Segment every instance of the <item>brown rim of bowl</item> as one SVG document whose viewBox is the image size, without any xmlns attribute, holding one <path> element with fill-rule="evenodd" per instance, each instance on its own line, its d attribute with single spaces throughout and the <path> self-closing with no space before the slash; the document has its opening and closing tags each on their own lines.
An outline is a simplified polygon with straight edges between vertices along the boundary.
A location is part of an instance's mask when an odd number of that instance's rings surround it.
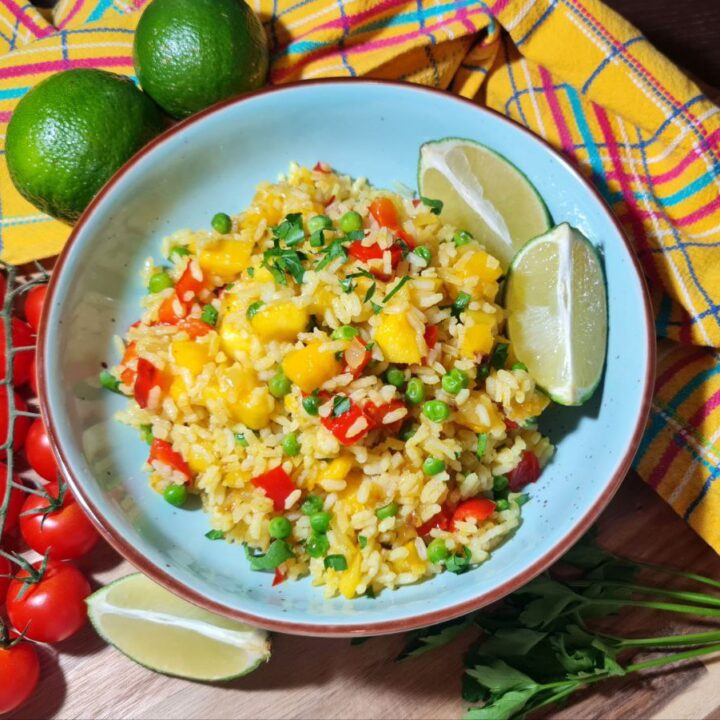
<svg viewBox="0 0 720 720">
<path fill-rule="evenodd" d="M 624 242 L 643 291 L 643 305 L 648 356 L 644 380 L 643 399 L 627 449 L 603 492 L 575 526 L 555 547 L 510 580 L 475 598 L 443 609 L 398 620 L 342 625 L 332 625 L 270 620 L 210 600 L 197 591 L 175 579 L 170 573 L 142 555 L 113 528 L 105 520 L 73 472 L 56 434 L 53 411 L 48 401 L 45 374 L 45 331 L 49 313 L 43 315 L 39 334 L 38 373 L 39 397 L 42 414 L 47 421 L 50 442 L 61 469 L 79 503 L 108 543 L 136 568 L 172 592 L 192 603 L 213 612 L 272 631 L 309 636 L 346 637 L 397 633 L 448 621 L 497 601 L 527 583 L 555 562 L 582 537 L 613 497 L 629 469 L 640 443 L 649 414 L 654 382 L 656 346 L 653 316 L 643 273 L 634 251 L 619 222 L 595 187 L 564 157 L 548 143 L 523 126 L 495 111 L 443 90 L 387 80 L 338 78 L 326 78 L 267 87 L 215 105 L 175 125 L 158 136 L 123 165 L 100 191 L 78 220 L 55 266 L 45 302 L 45 307 L 52 308 L 56 287 L 61 281 L 64 265 L 75 240 L 90 216 L 122 176 L 150 151 L 184 129 L 229 106 L 240 104 L 264 94 L 292 91 L 307 85 L 360 83 L 364 85 L 393 86 L 440 95 L 446 99 L 471 106 L 477 112 L 492 115 L 541 144 L 583 184 L 591 191 Z"/>
</svg>

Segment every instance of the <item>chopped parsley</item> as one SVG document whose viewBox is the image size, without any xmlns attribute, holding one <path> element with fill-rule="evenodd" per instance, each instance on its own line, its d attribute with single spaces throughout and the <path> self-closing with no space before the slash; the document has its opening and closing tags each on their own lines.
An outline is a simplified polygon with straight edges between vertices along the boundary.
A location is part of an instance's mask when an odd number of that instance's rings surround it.
<svg viewBox="0 0 720 720">
<path fill-rule="evenodd" d="M 399 292 L 406 283 L 410 280 L 410 276 L 403 276 L 400 280 L 395 286 L 385 297 L 382 302 L 384 306 L 393 296 Z"/>
<path fill-rule="evenodd" d="M 509 345 L 506 343 L 498 343 L 493 352 L 490 359 L 490 365 L 496 369 L 502 369 L 505 365 L 508 357 Z"/>
<path fill-rule="evenodd" d="M 343 243 L 346 242 L 346 238 L 337 238 L 321 250 L 322 259 L 316 264 L 316 270 L 322 270 L 337 258 L 342 258 L 344 263 L 348 258 L 347 252 Z"/>
<path fill-rule="evenodd" d="M 218 318 L 218 311 L 214 306 L 210 304 L 206 304 L 202 309 L 201 318 L 202 321 L 211 326 L 215 326 L 217 322 Z"/>
<path fill-rule="evenodd" d="M 283 240 L 288 247 L 303 243 L 305 239 L 302 214 L 300 213 L 293 213 L 287 215 L 281 224 L 272 228 L 273 235 L 279 240 Z"/>
<path fill-rule="evenodd" d="M 444 205 L 443 201 L 442 201 L 421 196 L 420 199 L 424 205 L 428 207 L 433 214 L 438 215 L 441 213 Z"/>
<path fill-rule="evenodd" d="M 344 396 L 340 395 L 336 395 L 333 399 L 333 408 L 332 413 L 334 417 L 338 417 L 350 411 L 351 407 L 351 401 L 349 397 Z"/>
<path fill-rule="evenodd" d="M 246 316 L 248 320 L 252 320 L 252 319 L 259 311 L 264 304 L 263 301 L 256 301 L 249 306 L 246 311 Z"/>
<path fill-rule="evenodd" d="M 218 530 L 211 530 L 205 534 L 206 538 L 213 541 L 220 540 L 224 539 L 226 535 L 224 531 Z"/>
</svg>

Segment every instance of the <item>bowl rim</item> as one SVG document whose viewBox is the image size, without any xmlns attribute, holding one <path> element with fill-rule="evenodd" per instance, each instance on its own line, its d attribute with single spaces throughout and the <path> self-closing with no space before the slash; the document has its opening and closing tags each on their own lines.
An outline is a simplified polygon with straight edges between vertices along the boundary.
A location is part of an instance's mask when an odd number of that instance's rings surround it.
<svg viewBox="0 0 720 720">
<path fill-rule="evenodd" d="M 530 581 L 550 566 L 578 541 L 608 504 L 624 479 L 640 444 L 649 414 L 655 377 L 656 347 L 653 315 L 645 277 L 633 247 L 620 223 L 598 190 L 561 154 L 545 140 L 524 126 L 494 110 L 480 105 L 471 100 L 440 89 L 392 80 L 341 78 L 323 78 L 265 87 L 214 105 L 172 126 L 153 139 L 126 162 L 101 189 L 82 214 L 72 231 L 54 267 L 45 302 L 45 307 L 52 308 L 58 287 L 64 279 L 63 271 L 74 243 L 98 207 L 122 177 L 151 151 L 188 128 L 225 109 L 267 94 L 297 91 L 306 86 L 342 84 L 377 85 L 430 94 L 470 106 L 477 112 L 489 115 L 538 142 L 582 184 L 589 189 L 626 246 L 642 290 L 646 340 L 648 348 L 641 405 L 626 450 L 600 496 L 575 525 L 553 548 L 509 580 L 469 600 L 425 613 L 395 619 L 334 625 L 268 619 L 207 598 L 199 591 L 176 579 L 169 571 L 141 553 L 106 520 L 75 474 L 60 441 L 54 420 L 55 413 L 49 401 L 46 356 L 49 349 L 45 339 L 51 311 L 43 314 L 39 331 L 37 371 L 40 408 L 46 421 L 50 443 L 61 470 L 72 492 L 101 535 L 116 551 L 136 568 L 178 596 L 209 611 L 272 631 L 308 636 L 347 637 L 399 633 L 451 620 L 497 601 Z"/>
</svg>

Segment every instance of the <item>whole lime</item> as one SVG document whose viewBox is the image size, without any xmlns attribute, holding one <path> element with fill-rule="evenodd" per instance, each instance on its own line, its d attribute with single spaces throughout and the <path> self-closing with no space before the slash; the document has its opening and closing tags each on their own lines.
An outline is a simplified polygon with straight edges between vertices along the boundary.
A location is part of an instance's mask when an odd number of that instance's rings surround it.
<svg viewBox="0 0 720 720">
<path fill-rule="evenodd" d="M 243 0 L 153 0 L 144 11 L 136 30 L 134 45 L 134 58 L 136 73 L 144 90 L 173 117 L 183 118 L 215 103 L 262 86 L 265 81 L 269 62 L 266 36 L 260 20 Z"/>
<path fill-rule="evenodd" d="M 41 82 L 25 95 L 16 107 L 7 130 L 6 145 L 6 160 L 13 183 L 20 193 L 43 212 L 70 223 L 76 220 L 95 195 L 120 166 L 165 127 L 165 120 L 159 108 L 126 77 L 94 69 L 75 69 L 56 74 Z"/>
</svg>

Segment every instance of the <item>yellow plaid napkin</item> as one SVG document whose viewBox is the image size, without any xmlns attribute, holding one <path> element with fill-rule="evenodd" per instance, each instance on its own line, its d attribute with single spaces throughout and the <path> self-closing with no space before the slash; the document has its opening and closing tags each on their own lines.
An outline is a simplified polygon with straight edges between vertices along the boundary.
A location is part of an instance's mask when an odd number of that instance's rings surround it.
<svg viewBox="0 0 720 720">
<path fill-rule="evenodd" d="M 265 24 L 272 52 L 271 83 L 327 76 L 395 78 L 445 88 L 496 109 L 547 139 L 591 178 L 625 226 L 648 277 L 656 309 L 658 334 L 680 342 L 661 344 L 656 391 L 650 423 L 635 465 L 639 472 L 716 550 L 720 551 L 720 354 L 720 287 L 720 109 L 628 23 L 596 0 L 412 0 L 257 0 L 252 4 Z M 26 1 L 0 0 L 0 45 L 7 53 L 0 58 L 0 123 L 4 128 L 18 99 L 41 78 L 65 68 L 97 67 L 132 75 L 132 33 L 145 0 L 60 0 L 50 26 Z M 70 229 L 38 213 L 14 191 L 3 163 L 0 169 L 0 237 L 4 259 L 17 263 L 58 253 Z"/>
</svg>

